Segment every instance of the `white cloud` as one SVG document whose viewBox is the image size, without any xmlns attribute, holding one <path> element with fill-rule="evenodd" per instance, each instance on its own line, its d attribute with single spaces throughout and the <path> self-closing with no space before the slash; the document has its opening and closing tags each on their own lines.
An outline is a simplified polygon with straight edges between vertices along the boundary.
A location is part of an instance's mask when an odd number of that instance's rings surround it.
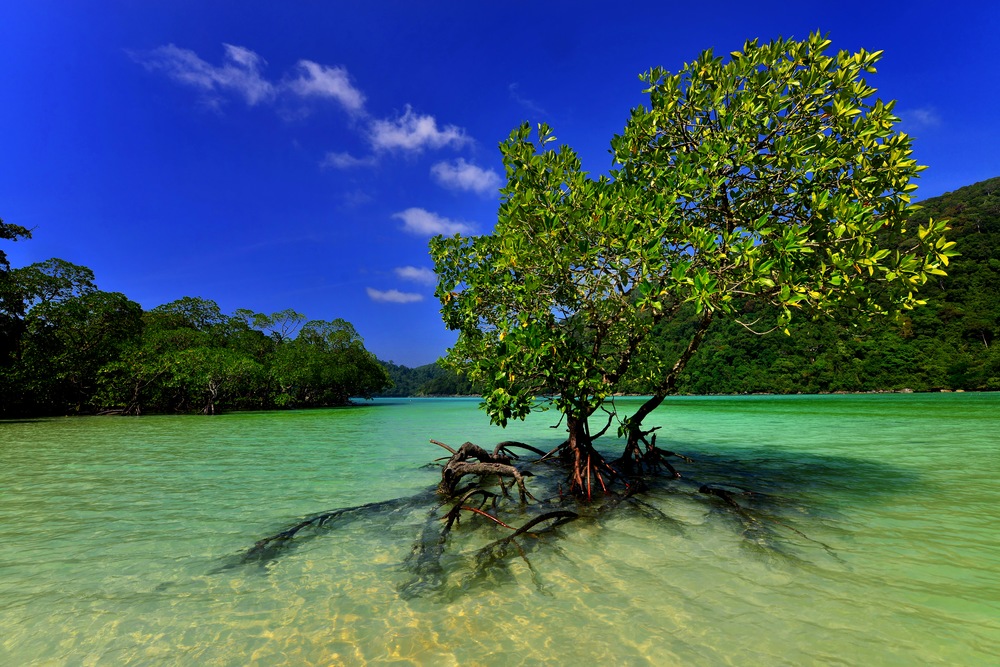
<svg viewBox="0 0 1000 667">
<path fill-rule="evenodd" d="M 517 82 L 509 84 L 508 89 L 511 98 L 526 109 L 538 115 L 542 115 L 546 114 L 546 111 L 532 100 L 524 97 L 519 94 L 519 84 Z"/>
<path fill-rule="evenodd" d="M 430 285 L 436 284 L 437 280 L 437 276 L 431 269 L 423 267 L 404 266 L 396 268 L 395 272 L 397 276 L 405 280 Z"/>
<path fill-rule="evenodd" d="M 402 304 L 422 301 L 424 297 L 420 294 L 403 292 L 393 289 L 383 291 L 368 287 L 366 290 L 368 295 L 373 301 L 387 303 L 397 303 Z"/>
<path fill-rule="evenodd" d="M 905 110 L 897 112 L 904 123 L 909 125 L 914 128 L 927 128 L 939 126 L 941 122 L 940 117 L 937 112 L 933 107 L 924 107 L 920 108 Z"/>
<path fill-rule="evenodd" d="M 431 173 L 438 183 L 447 188 L 475 192 L 479 194 L 495 193 L 501 184 L 501 178 L 494 170 L 481 168 L 458 157 L 454 162 L 441 162 L 434 165 L 431 169 Z"/>
<path fill-rule="evenodd" d="M 374 166 L 376 163 L 376 158 L 372 156 L 362 158 L 356 157 L 345 152 L 328 152 L 324 158 L 320 163 L 320 167 L 329 167 L 341 169 L 345 169 Z"/>
<path fill-rule="evenodd" d="M 365 95 L 352 82 L 347 67 L 325 65 L 305 59 L 299 60 L 294 71 L 272 82 L 262 75 L 267 62 L 251 49 L 224 43 L 223 63 L 214 65 L 200 58 L 194 51 L 168 44 L 149 51 L 127 53 L 131 58 L 150 71 L 161 72 L 176 82 L 202 90 L 206 104 L 218 108 L 227 94 L 240 96 L 251 106 L 266 103 L 271 104 L 279 115 L 288 120 L 300 119 L 310 112 L 303 102 L 313 99 L 333 99 L 358 120 L 359 130 L 365 133 L 376 155 L 360 158 L 344 152 L 329 152 L 321 162 L 321 166 L 344 169 L 373 166 L 382 152 L 398 150 L 411 152 L 448 147 L 458 148 L 472 142 L 463 129 L 455 125 L 439 125 L 433 115 L 416 113 L 409 104 L 401 116 L 383 119 L 373 118 L 365 111 Z M 446 187 L 483 192 L 495 187 L 496 173 L 459 160 L 452 165 L 444 163 L 435 166 L 434 176 Z"/>
<path fill-rule="evenodd" d="M 435 117 L 428 115 L 416 114 L 408 104 L 404 115 L 393 120 L 376 120 L 372 122 L 370 136 L 373 147 L 377 150 L 387 150 L 398 149 L 420 151 L 426 147 L 439 148 L 449 145 L 462 146 L 470 141 L 461 128 L 453 125 L 448 125 L 439 130 Z"/>
<path fill-rule="evenodd" d="M 468 223 L 451 220 L 420 208 L 413 207 L 401 212 L 393 214 L 393 218 L 401 219 L 404 223 L 404 230 L 418 235 L 434 235 L 441 234 L 448 235 L 468 233 L 472 232 L 472 228 Z"/>
<path fill-rule="evenodd" d="M 223 64 L 216 66 L 202 59 L 193 51 L 170 44 L 145 52 L 128 52 L 131 57 L 150 71 L 161 71 L 174 80 L 200 89 L 215 96 L 228 91 L 241 95 L 249 105 L 274 101 L 279 95 L 303 98 L 324 98 L 336 100 L 348 111 L 354 114 L 362 114 L 366 96 L 351 83 L 347 68 L 340 66 L 328 66 L 307 60 L 299 60 L 297 75 L 278 84 L 269 81 L 261 74 L 266 61 L 253 51 L 244 47 L 225 44 Z"/>
<path fill-rule="evenodd" d="M 374 198 L 368 193 L 360 189 L 355 189 L 353 190 L 344 192 L 340 194 L 339 198 L 343 206 L 350 208 L 362 206 L 374 200 Z"/>
<path fill-rule="evenodd" d="M 267 62 L 251 50 L 238 46 L 224 44 L 225 54 L 223 64 L 216 66 L 204 61 L 193 51 L 169 44 L 146 52 L 130 52 L 130 56 L 150 71 L 161 71 L 178 82 L 198 88 L 208 93 L 234 92 L 242 96 L 250 106 L 274 98 L 275 86 L 261 76 L 261 69 Z"/>
<path fill-rule="evenodd" d="M 344 108 L 353 113 L 362 113 L 365 96 L 351 84 L 347 69 L 343 67 L 333 66 L 326 66 L 307 60 L 300 60 L 298 64 L 300 71 L 299 76 L 286 84 L 291 91 L 303 97 L 316 97 L 331 98 L 337 100 Z"/>
</svg>

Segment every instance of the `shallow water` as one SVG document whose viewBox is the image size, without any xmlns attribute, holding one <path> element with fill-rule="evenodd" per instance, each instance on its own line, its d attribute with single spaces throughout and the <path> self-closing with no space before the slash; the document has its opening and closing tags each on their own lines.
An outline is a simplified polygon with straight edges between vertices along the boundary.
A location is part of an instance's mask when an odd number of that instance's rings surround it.
<svg viewBox="0 0 1000 667">
<path fill-rule="evenodd" d="M 464 518 L 441 559 L 444 574 L 417 582 L 406 561 L 426 524 L 433 499 L 339 523 L 266 563 L 238 564 L 238 555 L 259 540 L 319 511 L 426 493 L 440 473 L 423 465 L 445 452 L 427 443 L 431 437 L 453 444 L 518 439 L 548 450 L 561 440 L 550 412 L 502 431 L 491 427 L 472 399 L 386 400 L 351 409 L 193 417 L 87 418 L 0 422 L 0 665 L 309 665 L 730 664 L 957 665 L 996 664 L 1000 645 L 1000 394 L 671 398 L 655 415 L 661 446 L 689 455 L 697 462 L 677 464 L 683 479 L 656 487 L 641 505 L 570 523 L 541 538 L 522 538 L 527 560 L 516 554 L 475 575 L 475 551 L 506 531 Z M 718 498 L 696 493 L 700 482 L 756 491 L 740 499 L 753 513 L 737 514 Z"/>
</svg>

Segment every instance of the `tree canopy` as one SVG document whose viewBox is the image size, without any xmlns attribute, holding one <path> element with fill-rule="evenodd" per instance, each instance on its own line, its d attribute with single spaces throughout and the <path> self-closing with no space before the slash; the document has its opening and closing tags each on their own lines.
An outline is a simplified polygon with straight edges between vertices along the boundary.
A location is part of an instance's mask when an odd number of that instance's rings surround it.
<svg viewBox="0 0 1000 667">
<path fill-rule="evenodd" d="M 14 353 L 14 349 L 22 330 L 21 318 L 24 312 L 24 300 L 19 287 L 10 272 L 10 266 L 5 250 L 0 246 L 0 368 L 7 366 L 10 362 Z M 29 230 L 21 226 L 7 223 L 0 219 L 0 240 L 9 241 L 15 241 L 32 237 Z"/>
<path fill-rule="evenodd" d="M 926 220 L 914 238 L 905 235 L 915 177 L 923 168 L 912 158 L 912 138 L 897 130 L 892 102 L 881 102 L 865 78 L 874 71 L 881 52 L 825 54 L 830 42 L 817 33 L 802 41 L 748 42 L 726 60 L 707 51 L 674 75 L 658 67 L 644 74 L 650 105 L 634 108 L 622 133 L 611 139 L 613 167 L 607 176 L 589 177 L 574 150 L 556 144 L 550 128 L 540 124 L 534 137 L 528 124 L 516 128 L 501 146 L 507 177 L 494 233 L 481 236 L 436 237 L 431 243 L 444 322 L 460 334 L 447 362 L 483 389 L 484 409 L 500 425 L 550 401 L 567 418 L 568 448 L 577 463 L 572 487 L 580 492 L 594 469 L 589 418 L 625 385 L 640 382 L 655 396 L 632 415 L 612 415 L 628 438 L 625 459 L 639 459 L 643 420 L 672 389 L 714 319 L 729 318 L 756 333 L 787 329 L 795 314 L 870 317 L 906 311 L 921 303 L 916 292 L 932 275 L 943 275 L 953 250 L 943 221 Z M 684 312 L 693 307 L 697 320 L 681 348 L 659 345 L 654 332 Z"/>
<path fill-rule="evenodd" d="M 994 343 L 1000 335 L 1000 178 L 995 178 L 920 202 L 920 208 L 911 214 L 907 234 L 915 237 L 930 218 L 940 217 L 949 219 L 949 240 L 960 253 L 950 261 L 946 276 L 936 276 L 920 289 L 926 305 L 908 312 L 897 320 L 884 319 L 858 323 L 848 320 L 797 321 L 789 325 L 793 335 L 759 338 L 742 336 L 741 326 L 723 320 L 713 324 L 699 353 L 678 380 L 678 390 L 690 393 L 747 393 L 752 392 L 799 393 L 901 390 L 1000 390 L 1000 348 Z M 679 337 L 680 332 L 663 331 L 663 345 Z"/>
<path fill-rule="evenodd" d="M 14 241 L 31 238 L 31 231 L 23 226 L 5 222 L 0 218 L 0 240 Z M 9 262 L 5 251 L 0 248 L 0 272 L 9 269 Z"/>
<path fill-rule="evenodd" d="M 343 320 L 303 322 L 306 317 L 289 309 L 269 315 L 241 309 L 227 316 L 214 301 L 188 296 L 146 311 L 122 294 L 98 290 L 91 270 L 56 258 L 4 272 L 10 305 L 3 309 L 0 367 L 0 416 L 73 414 L 102 411 L 136 414 L 148 412 L 199 412 L 211 415 L 221 410 L 344 405 L 352 397 L 369 397 L 391 385 L 388 374 L 368 350 L 351 324 Z"/>
</svg>

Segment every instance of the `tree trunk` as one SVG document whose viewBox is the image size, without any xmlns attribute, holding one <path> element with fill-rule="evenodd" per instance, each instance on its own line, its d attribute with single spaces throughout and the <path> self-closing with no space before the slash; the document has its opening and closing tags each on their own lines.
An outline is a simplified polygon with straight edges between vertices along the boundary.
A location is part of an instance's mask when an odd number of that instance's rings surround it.
<svg viewBox="0 0 1000 667">
<path fill-rule="evenodd" d="M 571 466 L 570 481 L 570 493 L 590 500 L 595 492 L 605 493 L 607 489 L 603 472 L 610 478 L 618 474 L 593 447 L 589 429 L 588 418 L 567 414 L 567 426 L 569 435 L 566 446 Z"/>
<path fill-rule="evenodd" d="M 584 463 L 590 443 L 586 441 L 586 437 L 584 425 L 584 420 L 574 416 L 567 415 L 567 426 L 569 433 L 567 444 L 567 449 L 572 467 L 571 478 L 571 491 L 575 493 L 582 493 L 584 485 L 583 479 L 584 473 Z"/>
<path fill-rule="evenodd" d="M 626 419 L 628 437 L 622 460 L 625 465 L 629 465 L 633 462 L 637 462 L 643 457 L 639 446 L 641 442 L 645 443 L 648 450 L 654 447 L 644 438 L 652 431 L 642 431 L 642 422 L 652 412 L 661 405 L 666 396 L 674 391 L 678 377 L 700 345 L 713 319 L 712 311 L 706 311 L 701 320 L 695 333 L 689 343 L 667 375 L 663 379 L 657 387 L 652 396 L 634 413 Z"/>
</svg>

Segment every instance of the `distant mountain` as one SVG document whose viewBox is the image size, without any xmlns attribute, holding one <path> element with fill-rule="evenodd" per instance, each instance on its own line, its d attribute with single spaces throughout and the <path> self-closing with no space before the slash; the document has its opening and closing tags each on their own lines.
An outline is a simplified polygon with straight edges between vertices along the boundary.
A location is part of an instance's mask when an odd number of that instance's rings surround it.
<svg viewBox="0 0 1000 667">
<path fill-rule="evenodd" d="M 390 361 L 379 361 L 387 371 L 393 383 L 393 387 L 375 395 L 384 397 L 407 396 L 446 396 L 475 394 L 469 382 L 450 371 L 446 370 L 434 363 L 412 368 L 396 364 Z"/>
</svg>

